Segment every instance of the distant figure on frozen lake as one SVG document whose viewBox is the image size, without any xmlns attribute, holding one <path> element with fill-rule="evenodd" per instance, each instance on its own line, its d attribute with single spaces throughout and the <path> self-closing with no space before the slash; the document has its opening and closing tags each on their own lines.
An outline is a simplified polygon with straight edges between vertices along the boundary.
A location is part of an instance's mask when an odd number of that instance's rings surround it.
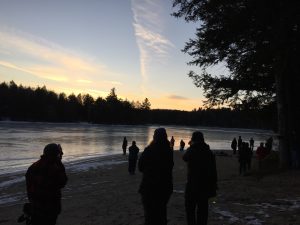
<svg viewBox="0 0 300 225">
<path fill-rule="evenodd" d="M 136 145 L 136 142 L 134 141 L 132 141 L 132 145 L 130 146 L 128 150 L 129 151 L 128 164 L 129 162 L 128 169 L 128 170 L 131 175 L 134 175 L 135 173 L 136 165 L 138 157 L 139 149 Z"/>
<path fill-rule="evenodd" d="M 180 145 L 180 151 L 184 151 L 185 143 L 181 138 Z"/>
<path fill-rule="evenodd" d="M 36 162 L 29 167 L 26 173 L 26 178 L 27 194 L 30 204 L 31 202 L 32 216 L 32 225 L 55 225 L 57 218 L 61 211 L 61 189 L 65 186 L 67 182 L 67 178 L 64 166 L 61 161 L 63 153 L 60 145 L 53 143 L 45 146 L 41 159 Z"/>
<path fill-rule="evenodd" d="M 124 137 L 122 145 L 123 153 L 123 155 L 126 155 L 126 151 L 128 143 L 127 139 L 125 138 L 127 137 Z"/>
<path fill-rule="evenodd" d="M 197 131 L 192 134 L 190 147 L 188 148 L 183 156 L 183 160 L 187 162 L 188 171 L 187 178 L 187 182 L 185 192 L 185 205 L 187 220 L 187 225 L 206 225 L 208 217 L 208 199 L 216 196 L 217 184 L 217 174 L 215 156 L 208 145 L 205 143 L 203 135 L 201 131 Z"/>
</svg>

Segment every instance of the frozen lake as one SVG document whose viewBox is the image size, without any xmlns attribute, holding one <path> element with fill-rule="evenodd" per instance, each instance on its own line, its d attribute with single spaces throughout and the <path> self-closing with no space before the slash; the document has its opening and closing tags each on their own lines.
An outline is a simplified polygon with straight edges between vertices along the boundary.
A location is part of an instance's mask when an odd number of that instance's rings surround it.
<svg viewBox="0 0 300 225">
<path fill-rule="evenodd" d="M 63 162 L 67 162 L 89 158 L 103 155 L 122 154 L 122 140 L 125 135 L 130 146 L 132 140 L 136 141 L 141 152 L 144 148 L 151 140 L 154 131 L 160 125 L 149 125 L 145 126 L 139 125 L 99 125 L 83 123 L 43 123 L 21 122 L 0 122 L 0 174 L 3 174 L 25 170 L 29 165 L 38 159 L 42 153 L 44 146 L 49 143 L 60 143 L 63 148 L 64 154 Z M 248 141 L 252 136 L 255 141 L 255 148 L 273 134 L 273 131 L 263 130 L 224 128 L 193 127 L 179 126 L 164 126 L 167 131 L 169 139 L 173 135 L 175 139 L 175 150 L 178 150 L 180 140 L 183 139 L 187 145 L 193 132 L 199 130 L 203 132 L 206 141 L 210 146 L 212 150 L 230 150 L 231 140 L 235 137 L 241 135 L 244 141 Z M 276 141 L 273 146 L 276 148 Z"/>
</svg>

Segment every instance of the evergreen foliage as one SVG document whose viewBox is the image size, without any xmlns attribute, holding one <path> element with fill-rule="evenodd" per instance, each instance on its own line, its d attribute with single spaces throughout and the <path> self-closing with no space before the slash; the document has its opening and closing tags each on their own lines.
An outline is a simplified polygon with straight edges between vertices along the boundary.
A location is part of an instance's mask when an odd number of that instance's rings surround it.
<svg viewBox="0 0 300 225">
<path fill-rule="evenodd" d="M 59 122 L 85 122 L 107 124 L 166 124 L 189 125 L 215 126 L 230 127 L 259 128 L 271 128 L 272 124 L 275 119 L 269 116 L 273 110 L 269 107 L 259 111 L 255 110 L 244 110 L 224 108 L 214 109 L 204 109 L 200 108 L 189 112 L 187 111 L 160 109 L 150 109 L 151 103 L 147 97 L 142 103 L 136 102 L 131 102 L 118 98 L 115 88 L 112 88 L 110 94 L 105 98 L 98 97 L 96 100 L 90 94 L 81 94 L 77 95 L 71 94 L 67 96 L 63 93 L 58 94 L 49 90 L 45 87 L 29 88 L 31 87 L 18 86 L 12 81 L 8 84 L 4 82 L 0 84 L 0 120 L 8 119 L 18 121 L 36 121 Z"/>
</svg>

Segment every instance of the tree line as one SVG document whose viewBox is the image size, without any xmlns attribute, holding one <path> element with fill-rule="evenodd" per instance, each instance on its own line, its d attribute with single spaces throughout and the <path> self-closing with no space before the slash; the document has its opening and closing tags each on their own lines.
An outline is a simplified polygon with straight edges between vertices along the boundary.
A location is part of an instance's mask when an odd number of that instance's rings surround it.
<svg viewBox="0 0 300 225">
<path fill-rule="evenodd" d="M 254 110 L 242 108 L 216 108 L 200 108 L 189 111 L 161 109 L 151 109 L 151 104 L 147 97 L 143 102 L 124 100 L 117 96 L 115 88 L 112 88 L 110 92 L 106 98 L 99 97 L 95 99 L 89 94 L 71 94 L 68 96 L 64 93 L 57 94 L 53 91 L 49 90 L 44 86 L 35 88 L 19 86 L 13 81 L 6 83 L 4 82 L 0 84 L 0 120 L 29 121 L 62 122 L 86 122 L 104 124 L 159 124 L 190 125 L 211 126 L 232 127 L 259 128 L 272 129 L 276 120 L 273 107 L 266 107 L 260 110 Z"/>
</svg>

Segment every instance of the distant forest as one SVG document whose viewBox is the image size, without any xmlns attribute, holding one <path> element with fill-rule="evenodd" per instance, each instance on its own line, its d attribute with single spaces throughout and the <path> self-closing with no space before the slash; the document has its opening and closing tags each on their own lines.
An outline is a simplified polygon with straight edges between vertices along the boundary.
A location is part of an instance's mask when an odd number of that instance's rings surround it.
<svg viewBox="0 0 300 225">
<path fill-rule="evenodd" d="M 64 93 L 56 93 L 48 89 L 44 86 L 35 88 L 16 85 L 14 81 L 8 83 L 4 82 L 0 84 L 0 120 L 25 121 L 65 122 L 86 122 L 102 124 L 135 124 L 188 125 L 213 126 L 224 127 L 236 127 L 251 128 L 276 129 L 276 110 L 274 106 L 270 106 L 259 110 L 238 108 L 234 109 L 226 108 L 201 108 L 188 111 L 161 109 L 151 109 L 151 104 L 147 97 L 143 102 L 137 102 L 125 100 L 118 98 L 115 88 L 112 88 L 110 94 L 105 98 L 99 97 L 95 99 L 90 94 L 80 94 L 76 95 L 72 94 L 68 96 Z"/>
</svg>

